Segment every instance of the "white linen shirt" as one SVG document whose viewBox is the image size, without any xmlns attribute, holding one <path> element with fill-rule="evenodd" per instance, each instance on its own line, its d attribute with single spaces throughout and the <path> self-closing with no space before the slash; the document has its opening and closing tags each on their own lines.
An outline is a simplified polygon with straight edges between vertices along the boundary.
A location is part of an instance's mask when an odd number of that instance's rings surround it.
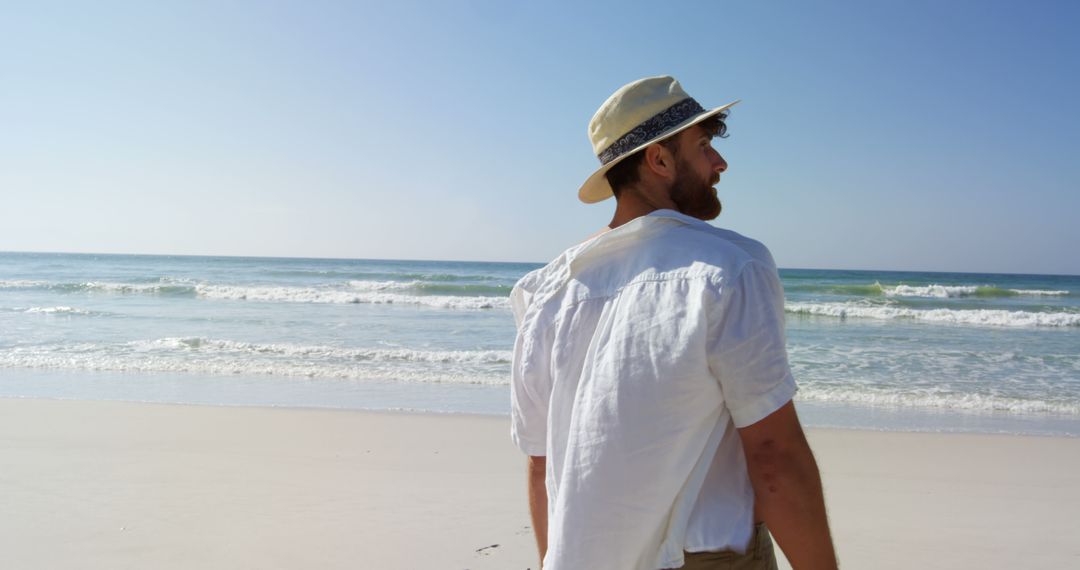
<svg viewBox="0 0 1080 570">
<path fill-rule="evenodd" d="M 783 328 L 783 294 L 771 254 L 761 243 L 670 210 L 658 210 L 568 250 L 550 264 L 521 278 L 510 296 L 518 331 L 512 360 L 512 439 L 525 454 L 547 457 L 548 548 L 544 563 L 545 570 L 653 570 L 683 566 L 683 551 L 746 550 L 753 530 L 753 494 L 736 428 L 753 424 L 787 403 L 797 390 L 788 365 Z"/>
</svg>

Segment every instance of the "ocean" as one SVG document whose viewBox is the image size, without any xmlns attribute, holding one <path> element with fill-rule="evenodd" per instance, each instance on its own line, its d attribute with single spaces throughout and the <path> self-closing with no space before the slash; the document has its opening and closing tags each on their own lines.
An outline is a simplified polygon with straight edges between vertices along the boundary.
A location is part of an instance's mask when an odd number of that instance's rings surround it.
<svg viewBox="0 0 1080 570">
<path fill-rule="evenodd" d="M 18 253 L 0 253 L 0 397 L 146 401 L 191 404 L 281 406 L 492 414 L 509 414 L 509 372 L 514 326 L 507 296 L 517 279 L 540 264 L 420 261 Z M 800 389 L 796 402 L 804 422 L 812 426 L 885 430 L 944 431 L 1080 436 L 1080 276 L 780 269 L 785 292 L 789 355 Z"/>
</svg>

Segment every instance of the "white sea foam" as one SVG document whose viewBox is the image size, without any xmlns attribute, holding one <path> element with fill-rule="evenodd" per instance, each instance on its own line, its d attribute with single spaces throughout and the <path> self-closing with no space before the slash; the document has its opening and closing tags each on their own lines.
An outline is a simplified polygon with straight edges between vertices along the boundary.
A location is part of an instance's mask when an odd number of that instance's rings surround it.
<svg viewBox="0 0 1080 570">
<path fill-rule="evenodd" d="M 1080 326 L 1080 313 L 1011 311 L 983 309 L 960 310 L 952 309 L 917 309 L 889 306 L 880 306 L 852 303 L 796 303 L 787 303 L 784 311 L 795 314 L 825 316 L 842 318 L 893 319 L 907 319 L 944 324 L 1013 327 L 1063 327 Z"/>
<path fill-rule="evenodd" d="M 1080 415 L 1080 402 L 1073 400 L 1050 401 L 1043 399 L 1029 399 L 970 393 L 929 394 L 841 387 L 824 387 L 805 382 L 800 385 L 799 399 L 809 401 L 855 404 L 859 405 L 890 408 L 930 408 L 984 412 L 1005 412 L 1023 414 L 1045 414 Z"/>
<path fill-rule="evenodd" d="M 77 282 L 57 282 L 22 280 L 14 280 L 0 281 L 0 289 L 12 289 L 41 288 L 61 292 L 100 292 L 116 294 L 151 294 L 174 293 L 190 293 L 194 291 L 193 287 L 188 281 L 164 278 L 156 283 L 124 283 L 95 281 Z"/>
<path fill-rule="evenodd" d="M 1030 296 L 1063 296 L 1070 295 L 1070 291 L 1064 290 L 1033 290 L 1011 289 L 1009 290 L 1019 295 Z"/>
<path fill-rule="evenodd" d="M 471 296 L 413 295 L 375 291 L 364 291 L 291 287 L 271 287 L 216 285 L 201 284 L 195 288 L 200 297 L 216 299 L 278 302 L 317 303 L 334 303 L 345 304 L 354 303 L 416 305 L 440 308 L 459 309 L 476 309 L 509 308 L 509 299 L 505 297 Z"/>
<path fill-rule="evenodd" d="M 190 293 L 194 292 L 192 280 L 164 277 L 152 283 L 133 283 L 98 281 L 62 282 L 55 282 L 35 280 L 0 280 L 0 289 L 18 289 L 37 288 L 60 292 L 100 292 L 116 294 L 152 294 L 175 293 Z"/>
<path fill-rule="evenodd" d="M 196 283 L 186 279 L 163 278 L 157 283 L 129 283 L 94 281 L 71 283 L 53 283 L 42 281 L 14 280 L 0 281 L 0 288 L 45 288 L 62 292 L 89 292 L 115 294 L 171 295 L 194 296 L 209 299 L 238 300 L 273 302 L 356 304 L 398 304 L 450 309 L 509 309 L 509 299 L 505 296 L 475 295 L 438 295 L 412 294 L 408 292 L 420 293 L 424 285 L 421 281 L 350 281 L 345 285 L 320 287 L 256 286 Z"/>
<path fill-rule="evenodd" d="M 416 288 L 422 282 L 418 281 L 409 281 L 405 282 L 395 281 L 370 281 L 352 280 L 347 283 L 353 289 L 359 291 L 390 291 L 411 290 Z"/>
<path fill-rule="evenodd" d="M 45 281 L 21 280 L 0 280 L 0 289 L 14 289 L 33 288 L 46 287 L 50 284 Z"/>
<path fill-rule="evenodd" d="M 510 351 L 487 350 L 435 351 L 404 349 L 343 348 L 317 345 L 300 345 L 285 343 L 255 343 L 227 340 L 210 339 L 199 337 L 172 337 L 145 341 L 132 341 L 127 345 L 139 351 L 151 351 L 158 350 L 192 352 L 208 354 L 226 354 L 247 353 L 255 355 L 275 355 L 288 357 L 387 362 L 394 361 L 438 363 L 489 364 L 509 364 L 511 357 Z"/>
<path fill-rule="evenodd" d="M 171 295 L 195 295 L 202 298 L 212 299 L 302 303 L 371 304 L 391 304 L 421 306 L 450 309 L 509 309 L 509 299 L 504 296 L 470 295 L 440 295 L 408 294 L 409 290 L 418 291 L 423 284 L 418 281 L 403 282 L 387 281 L 350 281 L 346 288 L 314 287 L 260 286 L 193 284 L 189 281 L 163 279 L 158 283 L 123 283 L 94 281 L 74 283 L 55 283 L 21 280 L 0 281 L 0 289 L 31 288 L 44 288 L 64 292 L 90 292 L 114 294 Z"/>
<path fill-rule="evenodd" d="M 158 294 L 174 292 L 181 293 L 190 293 L 192 289 L 191 285 L 177 282 L 170 281 L 155 283 L 123 283 L 90 281 L 70 286 L 60 286 L 69 289 L 118 294 Z"/>
<path fill-rule="evenodd" d="M 887 296 L 901 296 L 922 297 L 943 298 L 967 296 L 974 295 L 978 289 L 978 286 L 953 286 L 931 285 L 919 287 L 917 286 L 900 285 L 893 287 L 882 287 L 883 294 Z"/>
<path fill-rule="evenodd" d="M 56 306 L 52 307 L 33 307 L 22 309 L 15 309 L 28 313 L 53 314 L 91 315 L 96 314 L 91 311 L 67 306 Z"/>
<path fill-rule="evenodd" d="M 897 285 L 892 287 L 880 285 L 882 294 L 889 297 L 953 298 L 975 296 L 995 297 L 1020 296 L 1062 296 L 1071 294 L 1066 290 L 1001 289 L 991 285 L 942 285 L 933 284 L 924 286 Z"/>
<path fill-rule="evenodd" d="M 245 375 L 252 376 L 274 376 L 412 382 L 504 385 L 508 383 L 510 354 L 506 351 L 431 351 L 404 349 L 361 349 L 283 344 L 264 344 L 190 337 L 136 341 L 120 344 L 79 343 L 66 345 L 17 347 L 0 351 L 0 367 L 130 372 L 178 372 L 217 376 Z"/>
</svg>

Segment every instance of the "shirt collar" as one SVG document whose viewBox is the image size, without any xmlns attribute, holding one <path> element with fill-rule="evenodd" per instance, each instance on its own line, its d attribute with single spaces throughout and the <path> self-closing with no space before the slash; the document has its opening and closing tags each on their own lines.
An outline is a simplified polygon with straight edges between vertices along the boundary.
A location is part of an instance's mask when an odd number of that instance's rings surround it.
<svg viewBox="0 0 1080 570">
<path fill-rule="evenodd" d="M 584 244 L 569 259 L 571 275 L 575 274 L 587 264 L 605 254 L 647 239 L 663 229 L 676 225 L 690 225 L 707 224 L 703 221 L 670 209 L 660 209 L 634 219 L 616 228 L 600 234 Z"/>
</svg>

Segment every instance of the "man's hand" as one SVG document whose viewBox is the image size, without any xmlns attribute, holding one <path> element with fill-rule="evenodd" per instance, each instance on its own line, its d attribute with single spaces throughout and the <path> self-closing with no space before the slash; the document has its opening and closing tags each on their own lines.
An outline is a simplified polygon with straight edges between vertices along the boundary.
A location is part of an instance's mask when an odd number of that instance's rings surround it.
<svg viewBox="0 0 1080 570">
<path fill-rule="evenodd" d="M 546 456 L 528 456 L 528 492 L 530 512 L 542 567 L 547 547 L 547 504 L 546 481 Z"/>
<path fill-rule="evenodd" d="M 837 569 L 837 561 L 829 530 L 819 471 L 800 424 L 793 403 L 788 403 L 760 421 L 739 430 L 745 453 L 749 475 L 755 494 L 755 511 L 766 523 L 794 570 Z"/>
</svg>

